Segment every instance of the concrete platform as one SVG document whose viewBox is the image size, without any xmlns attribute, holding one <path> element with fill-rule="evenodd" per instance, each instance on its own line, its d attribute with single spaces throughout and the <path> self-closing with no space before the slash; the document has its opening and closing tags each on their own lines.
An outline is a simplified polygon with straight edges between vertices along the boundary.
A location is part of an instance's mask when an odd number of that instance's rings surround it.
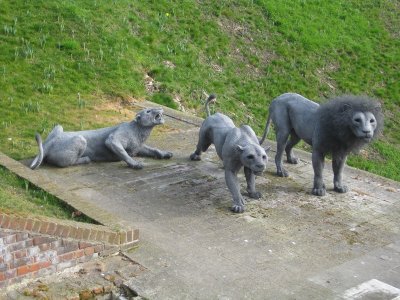
<svg viewBox="0 0 400 300">
<path fill-rule="evenodd" d="M 75 195 L 104 211 L 109 212 L 140 230 L 140 243 L 136 249 L 126 254 L 146 268 L 146 272 L 129 280 L 130 287 L 144 297 L 151 299 L 394 299 L 400 295 L 400 183 L 346 167 L 344 179 L 352 191 L 345 194 L 334 193 L 330 164 L 326 165 L 325 177 L 328 193 L 323 198 L 310 195 L 313 175 L 309 153 L 299 152 L 301 162 L 297 165 L 286 165 L 290 173 L 290 178 L 276 178 L 272 151 L 267 172 L 256 180 L 256 187 L 264 194 L 261 200 L 248 202 L 245 214 L 230 213 L 231 197 L 224 181 L 222 166 L 213 148 L 209 150 L 200 162 L 191 162 L 188 158 L 196 144 L 200 120 L 171 110 L 166 110 L 166 124 L 153 133 L 148 143 L 159 148 L 174 151 L 174 157 L 170 160 L 142 159 L 146 167 L 142 170 L 131 170 L 123 163 L 100 163 L 62 169 L 43 167 L 36 171 L 49 177 L 58 186 L 71 195 Z M 154 105 L 141 102 L 135 108 Z M 241 173 L 241 182 L 244 192 L 245 180 Z"/>
</svg>

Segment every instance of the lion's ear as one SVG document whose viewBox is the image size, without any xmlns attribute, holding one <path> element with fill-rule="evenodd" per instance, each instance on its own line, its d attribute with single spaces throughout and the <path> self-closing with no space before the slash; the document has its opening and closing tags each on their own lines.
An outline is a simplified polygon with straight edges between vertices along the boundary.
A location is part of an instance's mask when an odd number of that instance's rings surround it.
<svg viewBox="0 0 400 300">
<path fill-rule="evenodd" d="M 347 111 L 352 109 L 352 106 L 349 104 L 344 104 L 340 109 L 340 113 L 343 113 Z"/>
<path fill-rule="evenodd" d="M 136 121 L 139 121 L 141 119 L 141 115 L 139 114 L 137 114 L 136 117 Z"/>
<path fill-rule="evenodd" d="M 243 147 L 240 145 L 236 145 L 237 150 L 240 150 L 238 151 L 243 152 L 244 151 L 244 147 Z"/>
</svg>

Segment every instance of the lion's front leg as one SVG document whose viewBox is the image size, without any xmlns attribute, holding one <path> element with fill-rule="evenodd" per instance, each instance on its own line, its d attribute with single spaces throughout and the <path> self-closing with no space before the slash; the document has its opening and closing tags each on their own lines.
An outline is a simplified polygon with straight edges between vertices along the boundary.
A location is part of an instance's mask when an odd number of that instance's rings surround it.
<svg viewBox="0 0 400 300">
<path fill-rule="evenodd" d="M 148 146 L 143 144 L 139 150 L 138 153 L 139 156 L 149 157 L 161 159 L 168 159 L 172 157 L 173 155 L 173 153 L 172 152 L 164 151 L 154 148 Z"/>
<path fill-rule="evenodd" d="M 347 157 L 344 153 L 340 153 L 336 152 L 337 153 L 333 153 L 332 165 L 334 176 L 334 191 L 341 193 L 345 193 L 349 190 L 347 186 L 342 184 L 342 174 L 345 162 Z"/>
<path fill-rule="evenodd" d="M 324 164 L 324 160 L 325 156 L 324 154 L 314 150 L 312 153 L 312 163 L 314 171 L 314 183 L 312 191 L 312 195 L 323 196 L 326 194 L 326 189 L 324 184 L 322 175 L 323 175 Z"/>
<path fill-rule="evenodd" d="M 144 168 L 142 163 L 135 160 L 130 157 L 123 146 L 120 141 L 115 139 L 112 136 L 105 141 L 105 145 L 116 155 L 123 161 L 127 163 L 129 167 L 136 169 L 140 169 Z"/>
<path fill-rule="evenodd" d="M 246 179 L 247 185 L 247 191 L 249 195 L 250 198 L 257 199 L 261 198 L 261 193 L 256 191 L 255 186 L 255 175 L 250 168 L 246 167 L 244 167 L 244 171 Z"/>
<path fill-rule="evenodd" d="M 244 211 L 244 200 L 241 194 L 240 193 L 240 189 L 237 177 L 237 174 L 226 168 L 225 171 L 225 180 L 229 190 L 231 192 L 233 199 L 233 205 L 231 209 L 233 212 L 238 213 L 243 213 Z"/>
</svg>

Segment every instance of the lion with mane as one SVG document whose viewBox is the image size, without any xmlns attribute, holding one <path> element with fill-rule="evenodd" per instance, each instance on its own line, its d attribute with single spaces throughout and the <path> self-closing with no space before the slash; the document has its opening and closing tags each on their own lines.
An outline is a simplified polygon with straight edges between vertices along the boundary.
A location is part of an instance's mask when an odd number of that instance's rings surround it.
<svg viewBox="0 0 400 300">
<path fill-rule="evenodd" d="M 277 149 L 275 160 L 278 176 L 287 177 L 288 173 L 282 166 L 283 151 L 286 152 L 288 162 L 294 164 L 298 163 L 298 159 L 294 156 L 292 148 L 302 139 L 312 146 L 312 163 L 314 171 L 314 181 L 312 194 L 320 196 L 325 195 L 326 191 L 322 176 L 326 154 L 332 154 L 332 165 L 334 176 L 334 191 L 344 193 L 349 190 L 342 182 L 342 174 L 345 162 L 350 152 L 357 152 L 364 146 L 379 136 L 383 127 L 383 116 L 380 103 L 375 100 L 362 96 L 345 95 L 332 99 L 326 103 L 320 105 L 298 94 L 292 93 L 286 93 L 274 99 L 269 108 L 269 113 L 263 136 L 260 141 L 261 145 L 268 134 L 271 121 L 274 125 L 276 133 Z"/>
</svg>

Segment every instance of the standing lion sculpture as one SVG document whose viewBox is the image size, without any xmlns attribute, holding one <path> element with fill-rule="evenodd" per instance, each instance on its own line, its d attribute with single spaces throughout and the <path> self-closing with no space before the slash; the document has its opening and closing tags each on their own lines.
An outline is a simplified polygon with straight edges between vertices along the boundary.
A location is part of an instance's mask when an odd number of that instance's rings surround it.
<svg viewBox="0 0 400 300">
<path fill-rule="evenodd" d="M 142 169 L 144 164 L 131 158 L 135 155 L 163 159 L 168 159 L 172 157 L 172 153 L 147 146 L 144 143 L 149 136 L 154 126 L 159 125 L 164 123 L 163 112 L 162 108 L 149 108 L 138 112 L 135 119 L 130 122 L 126 122 L 112 127 L 103 128 L 99 129 L 73 132 L 64 132 L 62 126 L 58 125 L 51 131 L 44 143 L 37 132 L 36 137 L 39 149 L 39 153 L 35 158 L 30 165 L 31 170 L 39 167 L 43 161 L 59 167 L 65 167 L 73 165 L 84 164 L 94 161 L 125 161 L 129 167 L 136 169 Z"/>
<path fill-rule="evenodd" d="M 223 162 L 225 173 L 225 180 L 229 190 L 233 198 L 233 204 L 231 210 L 236 213 L 240 213 L 244 212 L 244 200 L 240 192 L 240 186 L 238 180 L 237 175 L 242 166 L 244 166 L 244 171 L 247 183 L 247 191 L 250 198 L 259 199 L 262 193 L 256 191 L 255 186 L 255 175 L 261 175 L 265 169 L 268 158 L 264 149 L 259 145 L 257 137 L 251 127 L 247 125 L 236 127 L 231 119 L 224 114 L 218 113 L 211 115 L 208 107 L 209 103 L 215 101 L 216 97 L 210 94 L 206 102 L 205 108 L 207 113 L 207 117 L 202 124 L 199 133 L 199 138 L 195 152 L 190 155 L 190 159 L 196 161 L 201 160 L 201 153 L 207 151 L 210 145 L 214 144 L 217 153 L 219 157 Z"/>
<path fill-rule="evenodd" d="M 278 176 L 287 177 L 288 173 L 282 166 L 283 151 L 286 152 L 288 163 L 297 164 L 298 160 L 293 153 L 292 148 L 302 139 L 312 146 L 312 163 L 314 171 L 314 181 L 312 194 L 320 196 L 325 195 L 326 191 L 322 176 L 325 156 L 332 153 L 332 165 L 334 176 L 334 191 L 341 193 L 347 192 L 348 188 L 342 184 L 342 174 L 347 155 L 351 152 L 356 152 L 381 134 L 383 123 L 383 116 L 380 103 L 366 97 L 346 95 L 335 98 L 321 105 L 307 99 L 299 94 L 291 93 L 285 93 L 274 99 L 269 108 L 269 113 L 263 135 L 259 143 L 262 144 L 268 133 L 271 121 L 274 125 L 276 133 L 277 149 L 275 160 Z"/>
</svg>

